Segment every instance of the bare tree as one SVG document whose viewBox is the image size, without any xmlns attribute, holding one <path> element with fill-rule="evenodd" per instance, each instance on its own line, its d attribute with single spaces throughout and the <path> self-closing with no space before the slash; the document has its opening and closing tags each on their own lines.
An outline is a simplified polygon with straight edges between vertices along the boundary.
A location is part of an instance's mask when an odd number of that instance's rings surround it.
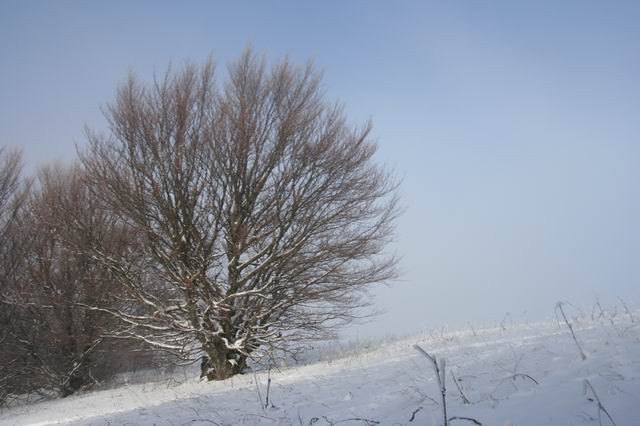
<svg viewBox="0 0 640 426">
<path fill-rule="evenodd" d="M 230 67 L 225 84 L 216 85 L 212 61 L 200 66 L 190 65 L 145 85 L 132 76 L 119 88 L 115 101 L 105 109 L 111 132 L 105 136 L 89 132 L 89 147 L 81 156 L 92 186 L 121 220 L 140 235 L 142 249 L 132 255 L 116 258 L 95 253 L 125 288 L 132 301 L 144 308 L 138 315 L 123 310 L 111 311 L 130 327 L 122 333 L 141 338 L 157 347 L 191 357 L 203 352 L 203 374 L 210 379 L 224 379 L 244 370 L 248 358 L 259 358 L 272 349 L 290 349 L 302 341 L 330 336 L 334 329 L 358 316 L 358 308 L 369 306 L 368 286 L 396 278 L 396 259 L 384 253 L 398 213 L 395 179 L 374 162 L 376 146 L 369 138 L 371 123 L 358 127 L 349 124 L 341 106 L 324 101 L 319 76 L 312 66 L 297 68 L 284 59 L 270 68 L 248 50 Z"/>
<path fill-rule="evenodd" d="M 20 239 L 14 237 L 15 225 L 27 194 L 27 183 L 21 178 L 22 164 L 22 155 L 20 151 L 0 148 L 0 289 L 11 277 L 20 260 Z"/>
<path fill-rule="evenodd" d="M 110 307 L 117 303 L 115 288 L 109 270 L 92 260 L 89 245 L 99 241 L 104 253 L 115 253 L 131 248 L 131 240 L 119 230 L 117 221 L 96 200 L 80 180 L 80 169 L 47 168 L 40 172 L 34 189 L 21 214 L 19 230 L 21 238 L 31 243 L 23 253 L 24 258 L 11 283 L 3 292 L 0 307 L 12 310 L 12 321 L 6 332 L 8 339 L 1 351 L 11 358 L 11 373 L 20 381 L 13 391 L 52 391 L 64 396 L 70 395 L 82 387 L 112 375 L 114 371 L 113 361 L 117 354 L 131 347 L 104 340 L 106 335 L 114 326 L 115 318 L 103 312 L 82 309 L 83 305 Z"/>
<path fill-rule="evenodd" d="M 15 273 L 20 264 L 25 246 L 25 240 L 21 238 L 17 230 L 17 222 L 26 197 L 28 184 L 21 178 L 22 158 L 20 151 L 12 151 L 0 147 L 0 302 L 2 298 L 2 294 L 15 282 Z M 11 341 L 9 331 L 15 323 L 14 308 L 0 304 L 0 406 L 4 401 L 8 394 L 17 383 L 17 376 L 15 368 L 16 358 L 6 350 Z"/>
</svg>

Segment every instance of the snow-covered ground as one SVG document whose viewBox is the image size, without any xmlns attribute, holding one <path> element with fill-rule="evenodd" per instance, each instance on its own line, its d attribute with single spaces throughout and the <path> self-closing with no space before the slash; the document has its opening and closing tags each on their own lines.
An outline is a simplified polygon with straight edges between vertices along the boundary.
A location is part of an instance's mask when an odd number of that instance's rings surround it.
<svg viewBox="0 0 640 426">
<path fill-rule="evenodd" d="M 604 317 L 596 321 L 583 315 L 581 320 L 573 318 L 575 333 L 587 356 L 583 361 L 566 325 L 555 321 L 514 325 L 510 323 L 489 329 L 427 334 L 374 345 L 338 359 L 272 371 L 268 407 L 263 409 L 267 394 L 267 373 L 249 374 L 223 382 L 206 383 L 179 375 L 161 382 L 127 385 L 113 389 L 93 392 L 63 399 L 19 406 L 0 412 L 0 425 L 41 425 L 58 424 L 81 425 L 317 425 L 442 425 L 440 396 L 431 363 L 412 347 L 417 344 L 439 359 L 446 359 L 447 416 L 472 418 L 483 425 L 606 425 L 611 424 L 586 381 L 592 386 L 602 405 L 618 426 L 640 424 L 640 316 L 633 321 L 630 315 L 617 314 L 612 320 Z M 453 380 L 453 374 L 470 404 L 465 404 Z M 474 425 L 470 420 L 451 420 L 451 425 Z"/>
</svg>

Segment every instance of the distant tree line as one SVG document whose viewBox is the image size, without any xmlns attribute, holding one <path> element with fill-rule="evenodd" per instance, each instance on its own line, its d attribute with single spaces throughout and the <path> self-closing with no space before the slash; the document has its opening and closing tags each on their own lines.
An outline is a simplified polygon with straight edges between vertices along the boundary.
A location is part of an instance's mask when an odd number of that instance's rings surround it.
<svg viewBox="0 0 640 426">
<path fill-rule="evenodd" d="M 274 354 L 297 350 L 306 341 L 331 337 L 338 328 L 367 312 L 370 285 L 388 282 L 397 277 L 396 258 L 385 253 L 398 212 L 397 181 L 373 160 L 378 147 L 369 138 L 371 125 L 351 126 L 340 105 L 325 102 L 318 72 L 311 66 L 297 67 L 284 60 L 268 67 L 249 50 L 230 65 L 223 84 L 216 83 L 213 61 L 184 67 L 146 85 L 133 76 L 119 87 L 114 102 L 104 108 L 110 131 L 102 134 L 87 130 L 88 142 L 75 165 L 42 167 L 35 177 L 23 177 L 20 152 L 0 150 L 0 396 L 40 391 L 66 395 L 132 367 L 164 359 L 201 362 L 202 376 L 212 380 L 225 379 Z"/>
</svg>

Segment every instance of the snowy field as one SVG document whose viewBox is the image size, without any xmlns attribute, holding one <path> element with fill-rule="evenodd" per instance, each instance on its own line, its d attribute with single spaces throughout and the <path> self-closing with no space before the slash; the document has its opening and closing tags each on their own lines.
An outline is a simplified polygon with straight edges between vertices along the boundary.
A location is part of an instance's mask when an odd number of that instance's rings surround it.
<svg viewBox="0 0 640 426">
<path fill-rule="evenodd" d="M 450 425 L 610 425 L 640 426 L 640 316 L 621 313 L 593 318 L 591 313 L 575 318 L 567 314 L 587 358 L 583 361 L 566 323 L 554 321 L 514 325 L 509 319 L 496 328 L 427 333 L 414 337 L 338 350 L 330 356 L 315 354 L 324 361 L 272 371 L 267 405 L 267 372 L 243 375 L 224 382 L 205 383 L 192 376 L 157 377 L 153 382 L 123 385 L 113 389 L 91 392 L 65 399 L 28 404 L 0 411 L 0 425 L 253 425 L 442 425 L 441 397 L 431 362 L 412 347 L 417 344 L 439 359 L 446 359 L 446 404 L 449 418 L 466 417 L 476 420 L 452 419 Z"/>
</svg>

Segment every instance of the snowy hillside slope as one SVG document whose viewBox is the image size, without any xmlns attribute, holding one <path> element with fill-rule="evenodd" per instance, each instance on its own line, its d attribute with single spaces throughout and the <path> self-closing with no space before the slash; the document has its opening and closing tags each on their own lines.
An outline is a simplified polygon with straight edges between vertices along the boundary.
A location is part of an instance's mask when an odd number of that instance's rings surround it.
<svg viewBox="0 0 640 426">
<path fill-rule="evenodd" d="M 341 359 L 272 371 L 268 408 L 263 408 L 267 392 L 267 373 L 249 374 L 223 382 L 203 383 L 194 378 L 178 383 L 179 378 L 160 383 L 131 385 L 109 390 L 93 392 L 64 399 L 16 407 L 0 412 L 1 425 L 250 425 L 437 425 L 442 423 L 440 396 L 431 363 L 412 347 L 417 344 L 440 359 L 446 359 L 447 407 L 449 417 L 469 417 L 484 425 L 613 425 L 586 383 L 592 385 L 602 406 L 618 426 L 640 424 L 640 322 L 629 315 L 618 314 L 613 318 L 602 317 L 597 321 L 583 314 L 581 320 L 571 317 L 576 335 L 587 356 L 583 361 L 566 325 L 555 321 L 514 325 L 474 331 L 470 328 L 459 332 L 426 334 L 389 343 Z M 469 403 L 465 404 L 452 378 L 452 372 Z M 469 420 L 452 420 L 451 425 L 474 425 Z M 255 378 L 260 382 L 258 394 Z"/>
</svg>

